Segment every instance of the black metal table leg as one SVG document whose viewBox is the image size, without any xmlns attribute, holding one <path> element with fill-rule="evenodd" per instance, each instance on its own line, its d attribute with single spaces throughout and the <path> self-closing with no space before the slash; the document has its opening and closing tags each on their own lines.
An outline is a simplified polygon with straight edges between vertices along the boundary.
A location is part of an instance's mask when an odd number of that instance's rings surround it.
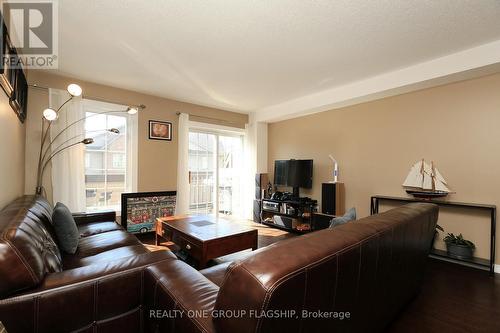
<svg viewBox="0 0 500 333">
<path fill-rule="evenodd" d="M 491 222 L 490 243 L 490 274 L 494 274 L 495 260 L 495 248 L 496 228 L 496 208 L 491 209 Z"/>
</svg>

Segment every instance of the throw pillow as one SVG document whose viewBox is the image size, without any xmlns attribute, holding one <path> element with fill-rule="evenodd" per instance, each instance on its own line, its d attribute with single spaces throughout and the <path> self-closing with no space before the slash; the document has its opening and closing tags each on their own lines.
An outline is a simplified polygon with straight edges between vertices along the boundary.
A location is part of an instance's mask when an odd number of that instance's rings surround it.
<svg viewBox="0 0 500 333">
<path fill-rule="evenodd" d="M 333 218 L 330 222 L 330 226 L 328 227 L 332 228 L 346 223 L 350 221 L 352 221 L 356 219 L 356 210 L 353 206 L 353 208 L 351 208 L 342 216 Z"/>
<path fill-rule="evenodd" d="M 52 218 L 55 231 L 58 241 L 60 248 L 65 252 L 69 254 L 73 254 L 76 252 L 78 245 L 80 236 L 74 219 L 68 207 L 63 204 L 58 202 L 54 208 Z"/>
</svg>

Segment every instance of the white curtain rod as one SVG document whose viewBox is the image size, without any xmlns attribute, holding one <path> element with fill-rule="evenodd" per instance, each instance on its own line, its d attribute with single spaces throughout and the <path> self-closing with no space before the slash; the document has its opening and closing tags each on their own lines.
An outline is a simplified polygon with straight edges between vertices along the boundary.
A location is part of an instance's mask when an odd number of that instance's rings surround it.
<svg viewBox="0 0 500 333">
<path fill-rule="evenodd" d="M 126 105 L 132 107 L 137 107 L 142 109 L 146 109 L 146 105 L 142 104 L 132 104 L 120 102 L 115 101 L 98 97 L 85 95 L 86 94 L 82 94 L 82 98 L 84 98 L 103 102 L 115 104 Z M 35 84 L 28 84 L 28 86 L 35 89 L 46 90 L 48 91 L 51 88 L 42 86 Z"/>
</svg>

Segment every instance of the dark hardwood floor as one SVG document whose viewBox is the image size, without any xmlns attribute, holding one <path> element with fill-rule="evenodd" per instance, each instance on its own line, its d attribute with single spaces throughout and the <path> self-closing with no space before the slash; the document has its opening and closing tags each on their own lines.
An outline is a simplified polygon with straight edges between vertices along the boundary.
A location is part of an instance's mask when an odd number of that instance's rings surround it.
<svg viewBox="0 0 500 333">
<path fill-rule="evenodd" d="M 500 274 L 491 277 L 488 272 L 430 258 L 420 293 L 403 309 L 399 315 L 387 329 L 388 333 L 418 333 L 422 332 L 429 333 L 467 332 L 490 333 L 500 333 Z M 258 248 L 266 246 L 281 240 L 297 236 L 287 232 L 254 223 L 248 222 L 252 226 L 258 229 Z M 141 241 L 147 244 L 154 244 L 154 234 L 140 235 Z M 212 265 L 226 261 L 231 261 L 240 254 L 236 254 L 219 258 L 212 262 Z"/>
<path fill-rule="evenodd" d="M 421 291 L 418 295 L 400 314 L 387 331 L 391 333 L 400 333 L 423 332 L 430 333 L 437 332 L 441 333 L 450 332 L 483 332 L 500 333 L 500 274 L 490 276 L 488 272 L 430 258 Z"/>
</svg>

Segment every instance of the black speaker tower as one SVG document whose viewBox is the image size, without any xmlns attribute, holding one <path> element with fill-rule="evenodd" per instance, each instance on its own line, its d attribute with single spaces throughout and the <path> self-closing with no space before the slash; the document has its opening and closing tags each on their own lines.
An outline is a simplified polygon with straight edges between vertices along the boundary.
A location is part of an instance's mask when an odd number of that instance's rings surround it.
<svg viewBox="0 0 500 333">
<path fill-rule="evenodd" d="M 269 180 L 268 175 L 267 173 L 264 173 L 260 174 L 256 174 L 255 179 L 255 197 L 253 205 L 253 218 L 254 222 L 256 222 L 261 223 L 260 218 L 261 204 L 262 204 L 261 200 L 265 198 L 263 196 L 267 191 L 267 187 Z"/>
<path fill-rule="evenodd" d="M 342 183 L 322 183 L 322 214 L 334 215 L 338 216 L 344 214 L 343 199 L 343 192 L 342 194 L 343 188 Z"/>
</svg>

